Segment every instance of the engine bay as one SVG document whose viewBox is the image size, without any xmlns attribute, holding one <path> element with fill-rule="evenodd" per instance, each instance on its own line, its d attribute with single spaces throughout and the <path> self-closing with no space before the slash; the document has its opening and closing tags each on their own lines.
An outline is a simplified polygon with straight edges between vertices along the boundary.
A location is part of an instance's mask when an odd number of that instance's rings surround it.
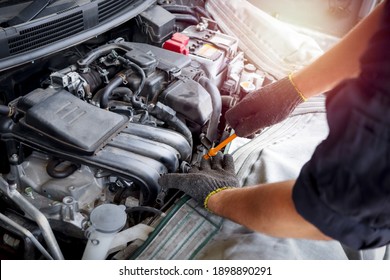
<svg viewBox="0 0 390 280">
<path fill-rule="evenodd" d="M 0 227 L 3 240 L 0 248 L 6 258 L 27 259 L 51 258 L 55 259 L 110 258 L 120 250 L 123 259 L 132 254 L 126 251 L 133 241 L 125 240 L 113 251 L 95 233 L 103 234 L 138 230 L 145 224 L 141 236 L 146 236 L 182 194 L 162 192 L 157 180 L 161 175 L 173 172 L 187 172 L 190 166 L 198 164 L 201 158 L 211 146 L 230 135 L 221 114 L 239 97 L 237 93 L 239 79 L 236 72 L 244 67 L 244 55 L 238 51 L 238 40 L 219 31 L 215 22 L 205 17 L 208 13 L 199 5 L 186 7 L 192 15 L 174 14 L 185 5 L 153 5 L 149 10 L 123 24 L 87 41 L 29 63 L 1 72 L 0 103 L 8 104 L 9 112 L 1 117 L 1 175 L 0 179 L 1 201 L 1 218 Z M 157 35 L 149 30 L 160 23 L 158 17 L 164 18 Z M 100 246 L 92 243 L 100 239 Z"/>
<path fill-rule="evenodd" d="M 200 165 L 201 159 L 223 146 L 222 152 L 232 154 L 239 186 L 249 186 L 298 177 L 299 168 L 312 156 L 312 150 L 326 135 L 328 127 L 326 120 L 326 93 L 312 98 L 296 107 L 285 120 L 264 128 L 245 138 L 237 137 L 232 145 L 222 146 L 237 136 L 225 121 L 225 113 L 248 95 L 268 93 L 259 89 L 287 76 L 298 93 L 303 97 L 290 76 L 315 60 L 334 45 L 381 1 L 288 1 L 236 0 L 59 0 L 55 1 L 5 0 L 0 2 L 0 258 L 4 260 L 130 260 L 263 259 L 274 253 L 293 258 L 317 258 L 320 254 L 309 243 L 310 250 L 298 239 L 285 244 L 277 238 L 271 242 L 267 235 L 248 234 L 248 229 L 208 210 L 203 204 L 174 188 L 167 190 L 158 184 L 160 177 L 172 173 L 189 173 L 192 167 Z M 319 252 L 325 248 L 325 256 L 350 256 L 337 243 L 334 247 L 320 244 Z"/>
</svg>

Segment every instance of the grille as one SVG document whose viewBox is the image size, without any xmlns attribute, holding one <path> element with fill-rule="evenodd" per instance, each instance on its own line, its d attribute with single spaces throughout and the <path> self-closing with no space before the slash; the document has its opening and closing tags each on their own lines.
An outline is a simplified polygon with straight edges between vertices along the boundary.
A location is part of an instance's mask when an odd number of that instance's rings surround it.
<svg viewBox="0 0 390 280">
<path fill-rule="evenodd" d="M 8 40 L 9 49 L 11 54 L 16 54 L 44 46 L 57 41 L 68 37 L 84 30 L 83 13 L 80 11 L 50 22 L 33 27 L 25 29 L 20 31 L 18 36 Z"/>
<path fill-rule="evenodd" d="M 74 6 L 73 6 L 69 8 L 62 10 L 59 12 L 56 13 L 59 14 L 65 13 L 72 10 L 80 8 L 80 6 L 76 5 Z"/>
<path fill-rule="evenodd" d="M 117 14 L 124 9 L 133 3 L 135 1 L 121 0 L 107 0 L 98 4 L 98 17 L 99 23 L 104 21 L 112 16 Z"/>
</svg>

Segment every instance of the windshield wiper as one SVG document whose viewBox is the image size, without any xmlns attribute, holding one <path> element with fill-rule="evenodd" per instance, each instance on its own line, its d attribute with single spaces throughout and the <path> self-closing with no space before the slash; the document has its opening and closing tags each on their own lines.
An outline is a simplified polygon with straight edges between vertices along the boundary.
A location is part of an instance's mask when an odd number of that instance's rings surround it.
<svg viewBox="0 0 390 280">
<path fill-rule="evenodd" d="M 10 20 L 8 22 L 10 26 L 12 26 L 27 22 L 33 19 L 47 7 L 52 1 L 53 0 L 35 0 L 30 4 L 23 9 L 19 14 Z"/>
</svg>

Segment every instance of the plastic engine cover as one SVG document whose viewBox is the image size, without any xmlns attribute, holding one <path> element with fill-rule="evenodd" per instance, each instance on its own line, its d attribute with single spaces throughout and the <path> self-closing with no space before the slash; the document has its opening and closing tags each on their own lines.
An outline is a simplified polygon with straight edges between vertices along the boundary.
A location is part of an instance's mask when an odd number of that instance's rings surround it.
<svg viewBox="0 0 390 280">
<path fill-rule="evenodd" d="M 173 84 L 168 87 L 159 97 L 159 101 L 168 106 L 172 108 L 178 113 L 184 116 L 185 119 L 196 123 L 202 126 L 209 120 L 213 110 L 211 98 L 208 92 L 198 83 L 192 80 L 179 80 Z"/>
</svg>

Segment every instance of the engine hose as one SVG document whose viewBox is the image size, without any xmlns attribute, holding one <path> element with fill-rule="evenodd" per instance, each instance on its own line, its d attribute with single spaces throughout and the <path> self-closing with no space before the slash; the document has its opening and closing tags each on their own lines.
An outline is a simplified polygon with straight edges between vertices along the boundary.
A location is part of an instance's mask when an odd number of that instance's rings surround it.
<svg viewBox="0 0 390 280">
<path fill-rule="evenodd" d="M 113 89 L 112 93 L 109 98 L 109 102 L 112 101 L 113 97 L 116 95 L 122 97 L 124 102 L 130 103 L 131 102 L 131 98 L 133 95 L 133 93 L 131 89 L 123 86 L 116 87 L 118 88 Z M 100 101 L 104 88 L 100 89 L 99 89 L 93 97 L 92 100 L 95 104 L 99 102 L 100 104 Z"/>
<path fill-rule="evenodd" d="M 100 107 L 107 110 L 109 101 L 112 95 L 112 91 L 118 87 L 123 83 L 124 79 L 122 76 L 116 76 L 110 81 L 104 89 L 100 97 Z"/>
<path fill-rule="evenodd" d="M 145 122 L 149 120 L 149 114 L 147 110 L 144 110 L 142 113 L 141 118 L 140 116 L 139 123 L 141 124 L 145 124 Z"/>
<path fill-rule="evenodd" d="M 203 7 L 199 6 L 195 6 L 194 8 L 193 6 L 193 10 L 201 16 L 205 17 L 206 18 L 212 18 L 212 17 Z"/>
<path fill-rule="evenodd" d="M 128 65 L 133 68 L 135 68 L 138 72 L 140 74 L 141 78 L 140 84 L 137 89 L 134 93 L 131 99 L 132 101 L 133 106 L 137 109 L 146 109 L 146 105 L 142 102 L 138 98 L 145 85 L 146 77 L 145 73 L 141 67 L 140 67 L 136 64 L 129 61 L 127 62 L 131 62 Z"/>
<path fill-rule="evenodd" d="M 103 91 L 100 97 L 100 108 L 107 109 L 114 90 L 120 86 L 127 78 L 134 71 L 127 71 L 122 75 L 118 75 L 110 81 Z M 126 63 L 126 65 L 136 70 L 141 75 L 141 80 L 140 84 L 137 89 L 134 93 L 131 98 L 131 102 L 134 108 L 138 109 L 142 109 L 146 110 L 147 106 L 141 101 L 138 98 L 145 84 L 146 77 L 145 73 L 142 68 L 135 64 L 121 57 L 117 57 L 122 61 Z"/>
<path fill-rule="evenodd" d="M 147 106 L 141 101 L 138 98 L 144 87 L 146 80 L 146 76 L 144 71 L 141 67 L 127 59 L 124 58 L 120 56 L 118 56 L 118 60 L 120 61 L 127 66 L 131 68 L 136 70 L 139 74 L 141 79 L 140 83 L 137 89 L 132 97 L 132 104 L 134 108 L 139 109 L 147 110 Z"/>
<path fill-rule="evenodd" d="M 97 48 L 90 52 L 83 58 L 77 61 L 78 64 L 80 68 L 85 69 L 85 68 L 89 68 L 89 65 L 95 61 L 95 60 L 101 56 L 109 54 L 112 50 L 118 50 L 116 49 L 122 50 L 126 52 L 132 50 L 130 47 L 123 44 L 117 43 L 111 43 L 111 44 L 100 46 L 102 47 Z"/>
<path fill-rule="evenodd" d="M 190 145 L 190 146 L 192 150 L 193 144 L 192 134 L 191 132 L 187 126 L 176 116 L 172 109 L 167 106 L 162 104 L 163 103 L 157 103 L 156 105 L 151 108 L 149 108 L 149 113 L 153 116 L 163 121 L 170 127 L 174 130 L 182 134 Z"/>
<path fill-rule="evenodd" d="M 235 102 L 235 101 L 234 97 L 225 95 L 222 95 L 221 97 L 222 103 L 222 107 L 224 107 L 228 109 L 234 106 Z"/>
<path fill-rule="evenodd" d="M 172 13 L 181 14 L 189 14 L 193 16 L 196 16 L 196 14 L 194 10 L 190 7 L 181 5 L 174 5 L 164 4 L 166 5 L 161 5 L 163 8 Z"/>
<path fill-rule="evenodd" d="M 115 88 L 112 92 L 112 96 L 118 95 L 118 96 L 122 97 L 125 102 L 130 102 L 133 95 L 133 93 L 131 89 L 126 87 L 117 87 L 119 88 Z"/>
<path fill-rule="evenodd" d="M 150 212 L 159 216 L 164 216 L 164 212 L 156 208 L 148 206 L 138 206 L 134 207 L 128 208 L 126 210 L 127 215 L 128 214 L 136 212 Z"/>
<path fill-rule="evenodd" d="M 194 16 L 190 15 L 177 14 L 173 14 L 178 22 L 183 22 L 187 23 L 191 25 L 195 25 L 199 24 L 199 20 Z"/>
<path fill-rule="evenodd" d="M 9 107 L 5 105 L 0 105 L 0 115 L 7 116 L 9 116 L 11 111 Z"/>
<path fill-rule="evenodd" d="M 206 89 L 206 90 L 210 95 L 212 103 L 213 110 L 210 121 L 206 136 L 210 141 L 214 141 L 217 139 L 218 131 L 218 126 L 222 109 L 222 102 L 220 93 L 218 88 L 207 78 L 203 76 L 199 78 L 199 84 Z"/>
<path fill-rule="evenodd" d="M 190 7 L 181 5 L 175 5 L 165 4 L 160 6 L 164 7 L 163 8 L 172 13 L 181 14 L 188 14 L 197 17 L 197 15 L 199 15 L 206 18 L 212 18 L 211 16 L 203 7 L 199 6 Z"/>
<path fill-rule="evenodd" d="M 171 119 L 173 120 L 166 122 L 173 127 L 175 127 L 177 131 L 181 133 L 186 139 L 190 145 L 191 149 L 193 146 L 192 134 L 191 132 L 187 126 L 178 118 L 175 115 L 175 117 Z"/>
<path fill-rule="evenodd" d="M 46 167 L 47 174 L 53 178 L 60 179 L 66 178 L 67 177 L 74 173 L 80 166 L 76 164 L 72 163 L 69 165 L 61 169 L 62 170 L 57 169 L 57 166 L 63 162 L 64 162 L 64 160 L 53 158 L 54 159 L 50 159 Z"/>
</svg>

